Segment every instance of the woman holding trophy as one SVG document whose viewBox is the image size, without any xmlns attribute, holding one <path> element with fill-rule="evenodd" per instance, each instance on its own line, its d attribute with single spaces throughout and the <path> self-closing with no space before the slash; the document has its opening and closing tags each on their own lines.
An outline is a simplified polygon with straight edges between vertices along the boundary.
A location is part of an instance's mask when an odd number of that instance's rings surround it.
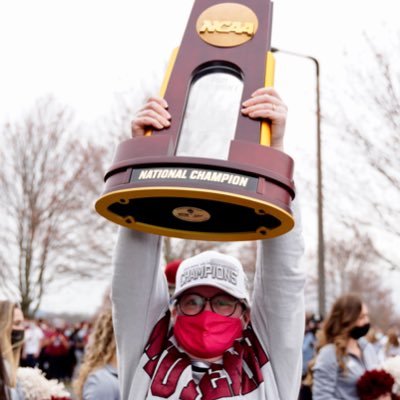
<svg viewBox="0 0 400 400">
<path fill-rule="evenodd" d="M 302 357 L 301 351 L 304 327 L 304 302 L 303 297 L 305 273 L 298 264 L 303 252 L 303 243 L 298 205 L 295 200 L 292 205 L 296 222 L 295 228 L 287 234 L 267 240 L 259 240 L 253 298 L 251 302 L 246 287 L 246 277 L 241 264 L 236 258 L 212 251 L 204 252 L 183 261 L 178 268 L 175 292 L 170 300 L 168 293 L 168 286 L 159 262 L 161 241 L 159 236 L 121 228 L 115 252 L 112 296 L 118 355 L 119 377 L 123 399 L 248 399 L 297 400 L 301 377 Z M 273 88 L 261 88 L 242 104 L 242 114 L 250 118 L 269 120 L 271 124 L 271 146 L 282 151 L 287 113 L 287 107 Z M 156 130 L 168 127 L 171 121 L 166 100 L 155 97 L 150 99 L 138 113 L 132 124 L 132 136 L 143 136 L 148 128 Z"/>
</svg>

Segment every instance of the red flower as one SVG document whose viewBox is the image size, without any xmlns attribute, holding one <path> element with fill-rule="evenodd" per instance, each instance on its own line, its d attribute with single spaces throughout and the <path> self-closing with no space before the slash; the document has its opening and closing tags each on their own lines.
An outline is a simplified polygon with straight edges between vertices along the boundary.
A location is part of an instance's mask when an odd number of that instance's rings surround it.
<svg viewBox="0 0 400 400">
<path fill-rule="evenodd" d="M 394 379 L 391 374 L 383 370 L 373 370 L 369 371 L 366 371 L 359 379 L 357 383 L 357 389 L 360 400 L 375 400 L 380 396 L 392 392 L 392 388 L 394 384 Z"/>
</svg>

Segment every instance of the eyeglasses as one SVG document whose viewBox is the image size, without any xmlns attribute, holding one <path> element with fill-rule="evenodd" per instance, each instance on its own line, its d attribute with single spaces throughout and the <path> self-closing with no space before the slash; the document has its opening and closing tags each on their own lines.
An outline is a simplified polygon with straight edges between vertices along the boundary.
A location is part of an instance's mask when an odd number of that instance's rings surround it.
<svg viewBox="0 0 400 400">
<path fill-rule="evenodd" d="M 191 293 L 182 295 L 177 301 L 178 306 L 183 315 L 190 316 L 194 316 L 202 312 L 205 308 L 207 302 L 209 302 L 212 311 L 220 315 L 225 316 L 230 316 L 235 312 L 239 303 L 244 311 L 246 307 L 244 303 L 232 296 L 225 294 L 218 294 L 210 298 L 205 297 L 195 293 Z"/>
</svg>

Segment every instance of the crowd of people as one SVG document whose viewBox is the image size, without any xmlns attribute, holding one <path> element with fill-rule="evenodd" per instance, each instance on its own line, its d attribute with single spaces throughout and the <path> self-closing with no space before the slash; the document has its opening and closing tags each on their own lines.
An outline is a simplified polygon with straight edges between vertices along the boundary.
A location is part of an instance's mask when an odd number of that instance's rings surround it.
<svg viewBox="0 0 400 400">
<path fill-rule="evenodd" d="M 88 343 L 92 324 L 88 321 L 83 321 L 77 324 L 66 324 L 62 319 L 56 319 L 51 322 L 40 319 L 25 320 L 22 311 L 17 304 L 10 301 L 0 301 L 0 352 L 1 356 L 0 363 L 0 399 L 45 400 L 53 392 L 52 400 L 56 399 L 55 393 L 62 393 L 62 398 L 69 398 L 69 393 L 64 387 L 64 383 L 68 385 L 78 372 L 80 363 Z M 62 381 L 63 385 L 56 383 Z"/>
<path fill-rule="evenodd" d="M 87 321 L 83 321 L 73 324 L 69 324 L 58 318 L 50 322 L 43 319 L 34 320 L 27 320 L 26 323 L 24 343 L 21 356 L 21 367 L 38 367 L 45 372 L 48 379 L 56 379 L 65 381 L 69 381 L 73 378 L 75 369 L 80 363 L 91 329 L 91 322 Z"/>
<path fill-rule="evenodd" d="M 312 399 L 317 400 L 339 399 L 362 400 L 391 400 L 400 398 L 400 339 L 397 327 L 391 327 L 384 333 L 377 327 L 371 327 L 367 308 L 358 296 L 350 294 L 341 297 L 335 302 L 330 313 L 325 320 L 314 314 L 306 314 L 303 344 L 303 358 L 302 383 L 299 399 L 304 400 Z M 18 386 L 18 366 L 39 368 L 47 380 L 55 378 L 67 384 L 71 383 L 69 393 L 64 392 L 64 398 L 83 400 L 121 400 L 117 366 L 117 354 L 111 307 L 104 308 L 93 321 L 85 321 L 75 324 L 67 324 L 58 318 L 52 322 L 41 319 L 24 321 L 21 310 L 11 302 L 1 301 L 0 310 L 3 314 L 0 327 L 2 337 L 1 348 L 9 350 L 3 352 L 0 374 L 4 377 L 8 375 L 8 386 L 15 386 L 15 394 L 8 396 L 0 391 L 0 399 L 41 399 L 27 396 L 23 388 Z M 8 343 L 3 339 L 6 331 L 11 335 Z"/>
</svg>

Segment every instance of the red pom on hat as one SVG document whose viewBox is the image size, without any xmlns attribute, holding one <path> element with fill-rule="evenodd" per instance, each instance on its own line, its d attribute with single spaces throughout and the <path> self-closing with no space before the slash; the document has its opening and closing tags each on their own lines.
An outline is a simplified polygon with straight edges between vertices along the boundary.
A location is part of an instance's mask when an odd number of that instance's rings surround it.
<svg viewBox="0 0 400 400">
<path fill-rule="evenodd" d="M 357 382 L 357 389 L 360 400 L 376 400 L 380 396 L 392 392 L 392 388 L 394 384 L 394 379 L 391 374 L 383 370 L 370 370 L 372 371 L 367 371 L 361 376 Z"/>
<path fill-rule="evenodd" d="M 182 261 L 181 259 L 177 259 L 168 263 L 165 268 L 165 273 L 168 283 L 172 285 L 175 285 L 176 280 L 176 276 L 178 268 Z"/>
</svg>

